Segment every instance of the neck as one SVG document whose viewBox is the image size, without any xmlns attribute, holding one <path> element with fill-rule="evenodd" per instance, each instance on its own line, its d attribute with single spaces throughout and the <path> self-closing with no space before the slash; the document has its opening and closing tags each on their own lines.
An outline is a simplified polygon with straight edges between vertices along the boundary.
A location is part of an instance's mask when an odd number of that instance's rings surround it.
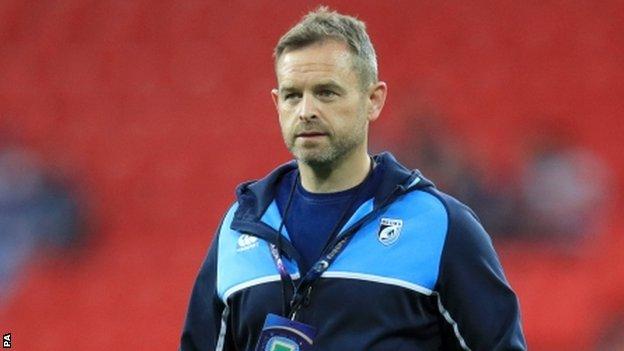
<svg viewBox="0 0 624 351">
<path fill-rule="evenodd" d="M 313 165 L 302 162 L 298 162 L 298 166 L 301 178 L 301 183 L 304 189 L 313 193 L 326 193 L 342 191 L 355 187 L 364 181 L 370 169 L 370 157 L 365 151 L 344 159 L 338 160 L 334 163 L 330 164 Z"/>
</svg>

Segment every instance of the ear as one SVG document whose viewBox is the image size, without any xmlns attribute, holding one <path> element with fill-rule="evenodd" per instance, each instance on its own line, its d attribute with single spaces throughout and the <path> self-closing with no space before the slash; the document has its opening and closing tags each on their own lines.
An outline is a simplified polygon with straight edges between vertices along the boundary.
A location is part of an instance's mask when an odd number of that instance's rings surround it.
<svg viewBox="0 0 624 351">
<path fill-rule="evenodd" d="M 279 90 L 276 88 L 275 88 L 271 90 L 271 93 L 272 99 L 275 105 L 276 109 L 278 109 L 279 99 Z"/>
<path fill-rule="evenodd" d="M 384 106 L 387 94 L 387 86 L 385 82 L 380 81 L 372 85 L 369 91 L 368 97 L 369 109 L 368 118 L 369 122 L 375 121 L 379 116 Z"/>
</svg>

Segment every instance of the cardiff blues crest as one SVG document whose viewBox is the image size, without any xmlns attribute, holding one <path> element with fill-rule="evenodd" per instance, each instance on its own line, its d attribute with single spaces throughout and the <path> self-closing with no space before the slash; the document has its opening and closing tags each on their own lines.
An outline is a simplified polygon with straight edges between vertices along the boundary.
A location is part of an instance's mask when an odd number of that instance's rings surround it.
<svg viewBox="0 0 624 351">
<path fill-rule="evenodd" d="M 400 219 L 382 218 L 381 220 L 380 227 L 378 233 L 378 240 L 383 244 L 387 246 L 391 245 L 397 241 L 401 233 L 401 230 L 404 222 Z"/>
</svg>

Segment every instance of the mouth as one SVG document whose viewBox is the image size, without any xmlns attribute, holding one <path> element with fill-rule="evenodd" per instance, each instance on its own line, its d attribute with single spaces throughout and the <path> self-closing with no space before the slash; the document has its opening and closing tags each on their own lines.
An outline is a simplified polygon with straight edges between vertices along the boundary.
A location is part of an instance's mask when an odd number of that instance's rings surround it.
<svg viewBox="0 0 624 351">
<path fill-rule="evenodd" d="M 317 138 L 322 137 L 327 135 L 326 133 L 318 132 L 306 132 L 297 134 L 296 133 L 296 137 L 299 138 Z"/>
</svg>

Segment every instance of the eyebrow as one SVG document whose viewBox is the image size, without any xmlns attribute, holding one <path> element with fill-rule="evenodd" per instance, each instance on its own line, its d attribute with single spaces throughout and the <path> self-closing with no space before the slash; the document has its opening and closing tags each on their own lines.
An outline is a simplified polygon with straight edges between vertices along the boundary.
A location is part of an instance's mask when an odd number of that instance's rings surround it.
<svg viewBox="0 0 624 351">
<path fill-rule="evenodd" d="M 336 90 L 340 92 L 344 92 L 345 90 L 343 87 L 332 79 L 329 80 L 318 84 L 313 85 L 313 90 L 318 90 L 329 89 Z M 278 89 L 280 94 L 281 93 L 287 93 L 295 91 L 299 91 L 299 89 L 298 89 L 293 86 L 289 84 L 286 84 L 284 85 Z"/>
<path fill-rule="evenodd" d="M 319 84 L 314 86 L 314 89 L 317 90 L 322 90 L 327 89 L 332 90 L 336 90 L 340 92 L 344 92 L 344 88 L 335 82 L 331 81 L 330 82 Z"/>
<path fill-rule="evenodd" d="M 278 90 L 280 94 L 293 92 L 296 91 L 297 91 L 297 89 L 291 86 L 282 86 L 284 87 L 279 87 Z"/>
</svg>

